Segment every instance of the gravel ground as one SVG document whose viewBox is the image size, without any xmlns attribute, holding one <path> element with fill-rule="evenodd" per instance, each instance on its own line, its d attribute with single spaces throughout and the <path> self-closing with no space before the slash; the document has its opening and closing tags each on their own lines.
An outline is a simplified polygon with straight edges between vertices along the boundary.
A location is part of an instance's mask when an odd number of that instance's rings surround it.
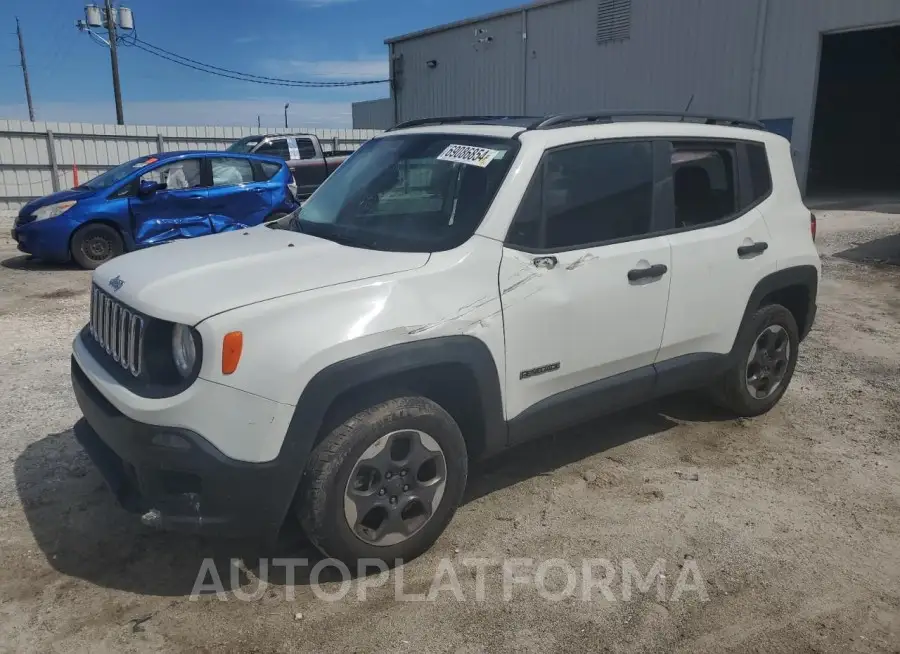
<svg viewBox="0 0 900 654">
<path fill-rule="evenodd" d="M 900 376 L 900 269 L 886 264 L 899 252 L 900 215 L 828 211 L 819 214 L 820 247 L 825 268 L 816 327 L 802 348 L 796 376 L 782 403 L 768 415 L 754 420 L 731 421 L 690 396 L 674 398 L 521 447 L 474 472 L 467 502 L 432 551 L 399 570 L 406 593 L 427 593 L 443 559 L 456 565 L 463 602 L 446 590 L 432 602 L 395 601 L 398 573 L 359 602 L 357 580 L 344 600 L 321 601 L 301 570 L 294 585 L 275 578 L 256 601 L 239 601 L 236 595 L 189 597 L 204 557 L 244 556 L 245 566 L 232 586 L 224 566 L 217 567 L 227 587 L 252 591 L 263 572 L 258 557 L 238 546 L 146 531 L 116 507 L 70 433 L 79 414 L 67 382 L 70 340 L 85 319 L 89 275 L 81 271 L 24 264 L 4 231 L 0 235 L 0 518 L 0 650 L 28 652 L 221 651 L 620 652 L 900 652 Z M 561 558 L 580 569 L 582 559 L 606 558 L 620 574 L 626 558 L 644 575 L 659 558 L 665 561 L 665 593 L 635 591 L 627 601 L 617 576 L 608 599 L 598 591 L 589 602 L 578 595 L 553 602 L 534 585 L 517 585 L 508 600 L 503 597 L 501 563 L 504 557 Z M 478 601 L 477 579 L 460 561 L 474 557 L 488 558 L 483 601 Z M 674 598 L 673 588 L 689 569 L 699 588 Z M 311 557 L 310 549 L 286 546 L 265 555 Z M 551 573 L 546 587 L 558 591 L 565 581 Z"/>
</svg>

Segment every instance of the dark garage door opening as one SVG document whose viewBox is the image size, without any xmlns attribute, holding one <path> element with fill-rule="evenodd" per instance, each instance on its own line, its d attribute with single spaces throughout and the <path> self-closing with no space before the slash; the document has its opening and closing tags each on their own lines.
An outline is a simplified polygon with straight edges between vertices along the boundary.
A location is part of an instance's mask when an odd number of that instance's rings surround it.
<svg viewBox="0 0 900 654">
<path fill-rule="evenodd" d="M 900 194 L 900 26 L 827 35 L 823 37 L 807 187 L 808 194 L 821 196 L 863 193 Z"/>
</svg>

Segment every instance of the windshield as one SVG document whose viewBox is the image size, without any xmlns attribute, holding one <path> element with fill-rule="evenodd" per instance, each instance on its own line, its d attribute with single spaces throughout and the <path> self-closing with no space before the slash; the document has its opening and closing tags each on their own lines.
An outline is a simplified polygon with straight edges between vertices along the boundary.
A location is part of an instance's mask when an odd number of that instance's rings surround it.
<svg viewBox="0 0 900 654">
<path fill-rule="evenodd" d="M 352 246 L 396 251 L 431 252 L 451 249 L 468 240 L 481 222 L 515 157 L 519 144 L 517 140 L 464 135 L 436 134 L 407 134 L 374 139 L 366 143 L 345 161 L 289 220 L 289 228 Z"/>
<path fill-rule="evenodd" d="M 107 189 L 124 179 L 137 170 L 147 165 L 154 163 L 159 159 L 155 156 L 144 156 L 119 165 L 95 177 L 86 183 L 79 186 L 80 189 L 88 189 L 96 191 Z"/>
<path fill-rule="evenodd" d="M 249 137 L 245 137 L 237 141 L 227 148 L 227 152 L 242 153 L 251 153 L 254 147 L 255 147 L 262 141 L 262 137 L 256 136 Z"/>
</svg>

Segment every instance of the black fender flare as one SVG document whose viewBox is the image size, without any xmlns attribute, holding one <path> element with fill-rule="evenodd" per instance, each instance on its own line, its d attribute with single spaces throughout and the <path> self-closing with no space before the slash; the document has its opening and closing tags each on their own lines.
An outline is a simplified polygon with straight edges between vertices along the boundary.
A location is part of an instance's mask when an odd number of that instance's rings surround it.
<svg viewBox="0 0 900 654">
<path fill-rule="evenodd" d="M 284 503 L 279 509 L 283 520 L 295 495 L 308 457 L 318 437 L 330 407 L 344 393 L 354 388 L 372 384 L 379 380 L 437 365 L 453 364 L 464 366 L 471 372 L 477 386 L 476 391 L 481 401 L 484 441 L 483 456 L 503 449 L 507 445 L 508 434 L 503 408 L 499 371 L 490 350 L 484 342 L 473 336 L 458 335 L 432 338 L 385 347 L 334 363 L 317 372 L 304 389 L 297 403 L 277 460 L 277 468 L 284 473 L 284 491 L 271 501 Z"/>
<path fill-rule="evenodd" d="M 764 299 L 773 293 L 789 287 L 804 286 L 807 290 L 808 297 L 807 318 L 805 324 L 800 326 L 800 335 L 801 341 L 807 336 L 812 326 L 816 311 L 816 306 L 819 275 L 816 267 L 812 265 L 799 265 L 779 270 L 764 277 L 758 282 L 751 294 L 745 309 L 741 324 L 742 326 L 761 307 Z M 735 340 L 736 346 L 737 336 Z"/>
</svg>

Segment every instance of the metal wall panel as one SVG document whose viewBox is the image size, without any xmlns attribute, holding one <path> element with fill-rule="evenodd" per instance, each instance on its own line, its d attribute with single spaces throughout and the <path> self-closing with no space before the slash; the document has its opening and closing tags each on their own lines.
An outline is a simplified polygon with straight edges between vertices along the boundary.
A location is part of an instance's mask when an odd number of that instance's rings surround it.
<svg viewBox="0 0 900 654">
<path fill-rule="evenodd" d="M 793 118 L 792 144 L 795 154 L 795 167 L 801 184 L 805 186 L 811 140 L 821 38 L 822 33 L 900 24 L 900 0 L 768 0 L 766 21 L 765 46 L 763 51 L 760 98 L 756 113 L 759 118 Z"/>
<path fill-rule="evenodd" d="M 352 120 L 354 128 L 359 129 L 370 129 L 385 130 L 394 125 L 394 113 L 393 100 L 389 98 L 376 100 L 353 103 L 352 108 Z"/>
<path fill-rule="evenodd" d="M 805 186 L 817 76 L 820 38 L 823 32 L 900 24 L 900 0 L 632 0 L 630 39 L 598 45 L 596 36 L 598 0 L 570 0 L 527 9 L 527 40 L 523 41 L 521 12 L 434 32 L 393 43 L 395 53 L 403 55 L 404 76 L 398 95 L 400 119 L 455 114 L 530 114 L 633 109 L 683 111 L 692 95 L 691 111 L 763 119 L 793 119 L 792 141 L 799 181 Z M 473 46 L 476 28 L 485 27 L 495 42 L 481 51 Z M 433 70 L 425 65 L 430 58 L 439 62 Z"/>
<path fill-rule="evenodd" d="M 79 182 L 83 183 L 113 166 L 137 157 L 158 152 L 161 137 L 164 151 L 189 150 L 223 150 L 240 137 L 260 133 L 314 133 L 322 140 L 324 149 L 356 149 L 360 144 L 378 134 L 379 130 L 340 129 L 276 128 L 193 126 L 129 126 L 0 120 L 0 210 L 15 210 L 31 199 L 49 194 L 58 189 L 71 188 L 74 184 L 73 164 L 78 166 Z M 54 159 L 50 157 L 49 132 L 52 132 Z"/>
<path fill-rule="evenodd" d="M 528 12 L 528 113 L 548 113 L 628 109 L 682 111 L 694 94 L 691 111 L 745 115 L 748 105 L 754 42 L 755 2 L 744 0 L 633 0 L 630 35 L 627 40 L 598 44 L 596 36 L 597 0 L 573 0 Z"/>
<path fill-rule="evenodd" d="M 513 14 L 394 44 L 394 56 L 402 56 L 402 75 L 399 80 L 399 121 L 439 115 L 492 114 L 520 114 L 523 108 L 523 47 L 521 14 Z M 429 61 L 437 62 L 434 68 L 427 67 Z"/>
</svg>

